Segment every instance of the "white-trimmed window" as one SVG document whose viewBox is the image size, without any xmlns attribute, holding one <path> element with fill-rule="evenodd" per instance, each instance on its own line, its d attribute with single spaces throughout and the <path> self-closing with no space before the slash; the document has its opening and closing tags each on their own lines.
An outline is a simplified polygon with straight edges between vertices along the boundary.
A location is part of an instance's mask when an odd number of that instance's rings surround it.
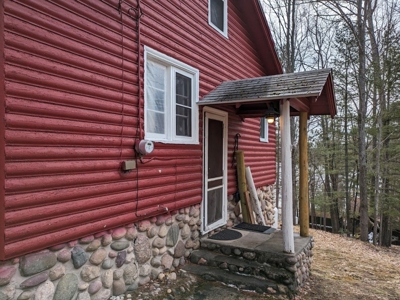
<svg viewBox="0 0 400 300">
<path fill-rule="evenodd" d="M 199 71 L 192 67 L 157 51 L 145 46 L 145 101 L 144 105 L 145 111 L 145 138 L 150 140 L 168 143 L 198 144 L 198 110 L 197 105 L 199 89 Z"/>
<path fill-rule="evenodd" d="M 228 36 L 228 0 L 209 0 L 209 8 L 208 6 L 209 12 L 209 24 L 218 31 L 226 37 Z"/>
<path fill-rule="evenodd" d="M 268 128 L 269 126 L 267 118 L 263 117 L 265 118 L 260 118 L 260 141 L 263 142 L 268 142 Z"/>
</svg>

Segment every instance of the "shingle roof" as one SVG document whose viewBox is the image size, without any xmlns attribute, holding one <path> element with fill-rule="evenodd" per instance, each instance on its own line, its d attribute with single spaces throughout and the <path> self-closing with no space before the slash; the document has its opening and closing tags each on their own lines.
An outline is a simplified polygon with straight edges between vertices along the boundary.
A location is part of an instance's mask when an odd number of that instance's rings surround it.
<svg viewBox="0 0 400 300">
<path fill-rule="evenodd" d="M 199 101 L 197 105 L 209 105 L 223 107 L 230 107 L 236 110 L 236 113 L 244 117 L 257 117 L 264 116 L 267 108 L 272 107 L 279 107 L 279 100 L 289 99 L 291 104 L 291 115 L 298 115 L 300 111 L 306 111 L 310 115 L 331 115 L 333 118 L 336 114 L 336 107 L 331 69 L 322 69 L 318 70 L 268 76 L 262 77 L 228 81 L 222 83 Z"/>
<path fill-rule="evenodd" d="M 322 69 L 320 70 L 310 71 L 269 76 L 230 81 L 224 82 L 204 97 L 199 103 L 199 105 L 204 105 L 220 103 L 230 103 L 247 102 L 265 100 L 284 99 L 310 97 L 316 97 L 320 96 L 330 74 L 332 69 Z"/>
</svg>

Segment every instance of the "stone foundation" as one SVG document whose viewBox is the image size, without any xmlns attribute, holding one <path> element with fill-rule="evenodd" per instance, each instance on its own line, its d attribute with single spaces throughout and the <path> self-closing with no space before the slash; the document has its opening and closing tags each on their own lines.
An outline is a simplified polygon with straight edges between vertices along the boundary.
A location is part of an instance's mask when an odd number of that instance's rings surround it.
<svg viewBox="0 0 400 300">
<path fill-rule="evenodd" d="M 14 299 L 23 300 L 34 299 L 39 300 L 56 299 L 105 300 L 114 295 L 119 295 L 135 289 L 139 286 L 144 285 L 153 279 L 174 279 L 180 266 L 184 265 L 192 250 L 200 248 L 200 205 L 188 208 L 142 221 L 128 226 L 106 231 L 64 244 L 52 247 L 46 250 L 6 261 L 0 263 L 0 300 L 9 300 Z"/>
<path fill-rule="evenodd" d="M 274 223 L 274 218 L 275 214 L 274 210 L 275 206 L 275 188 L 272 184 L 272 186 L 266 186 L 257 189 L 258 200 L 260 203 L 265 222 L 267 226 L 272 226 Z M 242 216 L 240 206 L 240 202 L 236 203 L 232 194 L 228 198 L 228 218 L 227 227 L 232 227 L 242 222 Z M 262 224 L 261 220 L 257 220 L 258 224 Z"/>
<path fill-rule="evenodd" d="M 128 226 L 106 231 L 74 241 L 7 261 L 0 262 L 0 300 L 16 299 L 20 300 L 37 299 L 44 300 L 49 299 L 106 300 L 112 295 L 116 296 L 135 289 L 139 286 L 144 285 L 154 279 L 174 279 L 180 266 L 184 265 L 191 252 L 200 247 L 200 204 L 188 208 L 142 221 Z M 273 187 L 263 187 L 257 191 L 267 226 L 273 224 L 274 202 Z M 240 209 L 231 196 L 228 205 L 229 220 L 226 227 L 230 227 L 241 222 Z"/>
</svg>

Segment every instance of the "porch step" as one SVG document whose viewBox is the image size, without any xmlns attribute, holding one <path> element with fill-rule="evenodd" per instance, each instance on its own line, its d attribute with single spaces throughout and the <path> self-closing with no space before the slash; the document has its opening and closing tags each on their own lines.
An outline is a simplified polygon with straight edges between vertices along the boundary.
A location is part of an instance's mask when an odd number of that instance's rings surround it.
<svg viewBox="0 0 400 300">
<path fill-rule="evenodd" d="M 263 264 L 256 261 L 247 260 L 242 257 L 220 254 L 221 253 L 204 250 L 196 250 L 191 253 L 190 260 L 193 264 L 208 265 L 206 266 L 214 267 L 238 274 L 242 274 L 248 276 L 254 276 L 258 278 L 270 279 L 280 283 L 280 282 L 286 285 L 293 283 L 293 274 L 289 271 L 283 268 L 276 267 L 264 262 Z"/>
<path fill-rule="evenodd" d="M 232 285 L 236 287 L 241 290 L 245 290 L 254 291 L 258 293 L 270 293 L 273 291 L 277 291 L 281 293 L 286 293 L 287 291 L 284 286 L 279 286 L 274 282 L 268 280 L 264 278 L 256 278 L 252 276 L 245 276 L 233 273 L 219 268 L 202 265 L 187 264 L 182 268 L 186 271 L 192 274 L 199 276 L 205 280 L 212 281 L 216 281 L 221 282 L 228 285 Z M 282 290 L 278 291 L 280 287 Z"/>
<path fill-rule="evenodd" d="M 312 259 L 312 253 L 313 241 L 311 237 L 304 238 L 294 233 L 295 253 L 285 253 L 282 251 L 283 239 L 283 233 L 279 230 L 268 234 L 236 229 L 232 229 L 241 232 L 241 237 L 229 240 L 223 239 L 212 239 L 207 236 L 202 237 L 200 240 L 201 247 L 191 253 L 190 260 L 191 264 L 186 267 L 188 271 L 199 275 L 206 279 L 216 280 L 242 288 L 251 289 L 261 292 L 288 294 L 295 293 L 305 282 L 309 276 Z"/>
</svg>

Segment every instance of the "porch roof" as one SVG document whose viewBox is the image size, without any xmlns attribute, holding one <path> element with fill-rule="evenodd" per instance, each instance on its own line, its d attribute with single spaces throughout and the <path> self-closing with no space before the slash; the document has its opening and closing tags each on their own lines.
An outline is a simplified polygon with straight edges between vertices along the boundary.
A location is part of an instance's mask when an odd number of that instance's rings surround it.
<svg viewBox="0 0 400 300">
<path fill-rule="evenodd" d="M 291 110 L 291 116 L 299 115 L 300 111 L 306 111 L 310 115 L 329 115 L 333 118 L 337 113 L 335 101 L 332 73 L 332 69 L 321 69 L 317 70 L 260 77 L 229 81 L 225 81 L 208 94 L 201 99 L 198 104 L 223 107 L 233 107 L 238 115 L 244 118 L 251 117 L 261 117 L 266 116 L 272 111 L 276 111 L 279 115 L 279 101 L 286 99 L 290 100 Z"/>
</svg>

